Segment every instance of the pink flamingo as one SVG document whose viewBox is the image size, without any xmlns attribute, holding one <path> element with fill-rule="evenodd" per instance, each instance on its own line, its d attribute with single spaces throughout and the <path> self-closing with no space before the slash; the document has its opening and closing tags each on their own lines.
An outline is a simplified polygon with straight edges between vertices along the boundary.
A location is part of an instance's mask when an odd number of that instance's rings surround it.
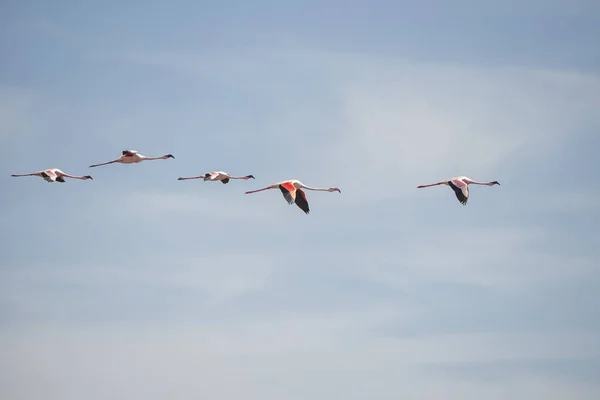
<svg viewBox="0 0 600 400">
<path fill-rule="evenodd" d="M 454 177 L 447 181 L 442 181 L 437 183 L 425 185 L 421 185 L 416 188 L 423 188 L 440 185 L 447 185 L 451 187 L 454 191 L 458 200 L 461 204 L 466 205 L 468 201 L 469 197 L 469 190 L 468 185 L 471 184 L 484 185 L 491 186 L 496 185 L 500 185 L 499 181 L 481 182 L 475 181 L 465 176 L 461 176 L 457 177 Z"/>
<path fill-rule="evenodd" d="M 232 179 L 241 179 L 246 180 L 251 179 L 255 179 L 254 175 L 240 176 L 232 176 L 226 172 L 220 171 L 213 171 L 204 175 L 192 177 L 181 177 L 177 179 L 179 180 L 202 179 L 205 181 L 220 181 L 224 184 L 226 184 Z"/>
<path fill-rule="evenodd" d="M 45 180 L 50 183 L 54 182 L 58 182 L 65 183 L 64 177 L 69 178 L 84 180 L 93 179 L 91 175 L 79 176 L 75 176 L 65 173 L 59 169 L 55 168 L 52 168 L 28 174 L 12 174 L 11 177 L 36 176 L 41 177 Z"/>
<path fill-rule="evenodd" d="M 167 154 L 162 156 L 156 157 L 147 157 L 140 154 L 134 150 L 123 150 L 122 155 L 118 158 L 111 161 L 98 164 L 91 165 L 88 167 L 95 167 L 115 163 L 130 164 L 139 163 L 142 161 L 163 159 L 174 158 L 173 154 Z"/>
<path fill-rule="evenodd" d="M 272 189 L 280 189 L 284 198 L 290 205 L 294 203 L 303 211 L 308 214 L 310 210 L 305 193 L 302 189 L 317 191 L 337 192 L 341 193 L 340 189 L 335 187 L 327 188 L 314 188 L 305 185 L 298 180 L 289 180 L 271 185 L 261 189 L 245 192 L 245 194 L 249 194 Z"/>
</svg>

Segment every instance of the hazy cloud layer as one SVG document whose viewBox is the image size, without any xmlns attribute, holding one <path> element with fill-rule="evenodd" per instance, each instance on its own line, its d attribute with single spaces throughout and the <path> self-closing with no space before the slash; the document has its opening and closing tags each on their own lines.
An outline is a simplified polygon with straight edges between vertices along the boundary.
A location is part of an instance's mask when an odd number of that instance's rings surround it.
<svg viewBox="0 0 600 400">
<path fill-rule="evenodd" d="M 479 399 L 594 399 L 600 396 L 600 326 L 595 316 L 600 280 L 597 247 L 600 185 L 598 179 L 600 77 L 585 61 L 589 34 L 584 23 L 598 15 L 596 6 L 579 1 L 568 7 L 555 2 L 536 12 L 523 6 L 471 11 L 485 20 L 515 24 L 506 32 L 516 49 L 499 51 L 497 64 L 475 50 L 449 57 L 431 50 L 426 57 L 414 52 L 417 43 L 427 48 L 426 29 L 411 25 L 413 46 L 402 51 L 377 30 L 355 42 L 340 37 L 351 20 L 388 27 L 388 21 L 364 10 L 363 19 L 344 8 L 331 27 L 298 11 L 298 22 L 288 20 L 290 11 L 274 7 L 261 27 L 239 24 L 238 10 L 212 9 L 214 21 L 202 28 L 181 11 L 153 9 L 149 21 L 181 19 L 149 30 L 128 4 L 112 19 L 112 30 L 95 26 L 113 12 L 99 10 L 86 27 L 74 17 L 94 9 L 27 12 L 16 6 L 2 32 L 12 33 L 25 50 L 21 54 L 1 42 L 15 58 L 0 69 L 0 134 L 4 195 L 0 199 L 0 395 L 4 398 L 148 398 L 351 399 L 444 398 Z M 554 20 L 579 19 L 580 26 L 563 25 L 564 42 L 579 40 L 572 66 L 556 63 L 550 45 L 526 46 L 533 54 L 524 58 L 517 45 L 531 39 L 515 28 L 533 17 L 543 32 Z M 245 191 L 292 178 L 317 187 L 339 186 L 343 193 L 308 192 L 310 216 L 287 204 L 277 190 L 244 196 Z M 501 186 L 472 188 L 468 207 L 461 206 L 449 188 L 416 189 L 417 185 L 465 174 L 477 180 L 499 180 Z M 8 175 L 53 167 L 95 179 L 50 185 L 38 178 L 12 178 Z M 88 169 L 89 164 L 115 159 L 126 147 L 151 156 L 174 153 L 175 159 Z M 229 182 L 177 181 L 177 177 L 202 174 L 214 170 L 256 175 L 256 180 Z M 203 46 L 202 30 L 221 33 L 211 46 Z M 244 32 L 254 41 L 231 45 Z M 466 23 L 464 30 L 476 36 L 482 29 Z M 447 18 L 438 27 L 452 36 Z M 313 38 L 319 31 L 324 37 L 322 46 Z M 489 29 L 487 41 L 501 40 Z M 362 51 L 369 40 L 377 51 Z M 423 11 L 409 11 L 418 19 Z"/>
</svg>

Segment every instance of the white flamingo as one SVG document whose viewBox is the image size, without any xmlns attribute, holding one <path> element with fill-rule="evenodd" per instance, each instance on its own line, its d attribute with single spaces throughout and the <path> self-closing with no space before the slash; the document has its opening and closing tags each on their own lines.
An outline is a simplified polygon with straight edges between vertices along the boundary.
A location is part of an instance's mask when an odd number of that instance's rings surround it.
<svg viewBox="0 0 600 400">
<path fill-rule="evenodd" d="M 465 176 L 457 176 L 459 177 L 454 177 L 447 181 L 442 181 L 437 183 L 425 185 L 421 185 L 416 188 L 423 188 L 440 185 L 447 185 L 453 189 L 458 200 L 461 204 L 466 205 L 468 201 L 469 197 L 469 189 L 468 185 L 472 184 L 492 186 L 501 184 L 497 181 L 483 182 L 476 181 L 469 178 Z"/>
<path fill-rule="evenodd" d="M 220 171 L 213 171 L 204 175 L 192 177 L 181 177 L 177 179 L 179 180 L 202 179 L 205 181 L 220 181 L 224 184 L 226 184 L 232 179 L 243 179 L 241 180 L 255 179 L 254 175 L 240 176 L 232 176 L 226 172 Z"/>
<path fill-rule="evenodd" d="M 64 178 L 71 178 L 75 179 L 86 180 L 90 179 L 93 180 L 92 176 L 88 175 L 82 176 L 76 176 L 68 174 L 59 169 L 55 168 L 52 168 L 39 171 L 34 173 L 24 174 L 12 174 L 11 177 L 35 176 L 40 177 L 50 183 L 54 182 L 58 182 L 65 183 Z"/>
<path fill-rule="evenodd" d="M 289 180 L 273 184 L 264 188 L 245 192 L 245 194 L 249 194 L 272 189 L 280 189 L 284 198 L 290 205 L 295 203 L 301 210 L 308 214 L 310 210 L 306 195 L 302 189 L 317 191 L 337 192 L 341 193 L 340 189 L 335 187 L 325 188 L 315 188 L 307 186 L 298 180 Z"/>
<path fill-rule="evenodd" d="M 163 159 L 174 158 L 173 154 L 167 154 L 162 156 L 156 157 L 148 157 L 141 154 L 134 150 L 123 150 L 122 155 L 118 158 L 114 160 L 107 162 L 91 165 L 88 167 L 95 167 L 115 163 L 130 164 L 139 163 L 143 161 Z"/>
</svg>

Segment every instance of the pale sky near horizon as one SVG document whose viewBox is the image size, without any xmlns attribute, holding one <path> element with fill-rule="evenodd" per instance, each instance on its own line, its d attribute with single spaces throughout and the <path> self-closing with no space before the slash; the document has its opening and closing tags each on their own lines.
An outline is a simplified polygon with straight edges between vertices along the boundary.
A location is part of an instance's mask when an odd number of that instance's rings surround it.
<svg viewBox="0 0 600 400">
<path fill-rule="evenodd" d="M 593 1 L 455 1 L 367 1 L 244 2 L 40 1 L 0 2 L 0 184 L 0 399 L 221 399 L 225 400 L 504 399 L 592 400 L 600 398 L 600 265 L 599 261 L 600 173 L 600 3 Z M 243 192 L 294 177 L 311 186 L 341 188 L 342 193 L 308 192 L 310 215 L 288 204 L 277 190 L 248 196 Z M 449 187 L 415 188 L 458 175 L 501 182 L 501 186 L 472 188 L 468 206 L 460 206 Z M 49 184 L 38 178 L 10 178 L 53 166 L 75 175 L 91 174 L 95 180 Z M 126 148 L 151 156 L 173 153 L 175 159 L 87 168 L 91 164 L 115 159 Z M 175 180 L 216 170 L 255 175 L 256 180 L 215 183 Z"/>
</svg>

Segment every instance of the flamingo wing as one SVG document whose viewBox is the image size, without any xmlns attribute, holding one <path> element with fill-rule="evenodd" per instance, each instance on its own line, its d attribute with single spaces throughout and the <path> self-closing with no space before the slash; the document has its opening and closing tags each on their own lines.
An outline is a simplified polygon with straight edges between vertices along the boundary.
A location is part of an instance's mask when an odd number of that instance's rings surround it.
<svg viewBox="0 0 600 400">
<path fill-rule="evenodd" d="M 43 179 L 49 182 L 53 182 L 53 181 L 57 180 L 57 176 L 55 172 L 51 170 L 44 170 L 46 171 L 41 171 L 40 174 Z"/>
<path fill-rule="evenodd" d="M 455 178 L 450 180 L 456 186 L 461 189 L 468 186 L 467 185 L 464 181 L 461 180 L 461 179 Z"/>
<path fill-rule="evenodd" d="M 309 214 L 310 209 L 308 203 L 305 192 L 301 189 L 297 189 L 296 192 L 297 192 L 295 200 L 295 204 L 303 211 L 307 214 Z"/>
<path fill-rule="evenodd" d="M 461 204 L 466 205 L 468 201 L 469 192 L 468 187 L 468 185 L 462 181 L 458 180 L 452 180 L 448 182 L 449 186 L 453 189 L 458 200 Z"/>
<path fill-rule="evenodd" d="M 285 199 L 289 204 L 293 204 L 295 202 L 296 196 L 296 188 L 293 184 L 288 182 L 285 182 L 281 184 L 280 183 L 279 187 Z"/>
</svg>

